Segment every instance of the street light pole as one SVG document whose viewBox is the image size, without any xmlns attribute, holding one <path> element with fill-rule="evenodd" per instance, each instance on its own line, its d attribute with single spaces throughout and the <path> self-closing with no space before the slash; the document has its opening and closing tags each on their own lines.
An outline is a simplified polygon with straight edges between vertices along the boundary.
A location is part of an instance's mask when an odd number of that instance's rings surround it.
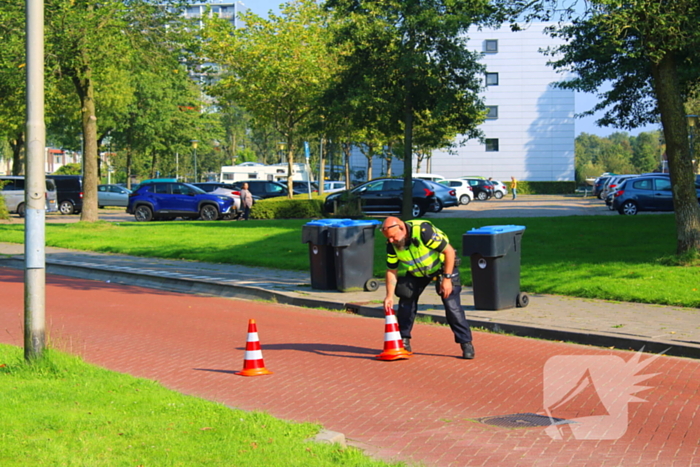
<svg viewBox="0 0 700 467">
<path fill-rule="evenodd" d="M 194 152 L 194 183 L 198 182 L 197 171 L 197 154 L 198 140 L 191 140 L 192 145 Z"/>
</svg>

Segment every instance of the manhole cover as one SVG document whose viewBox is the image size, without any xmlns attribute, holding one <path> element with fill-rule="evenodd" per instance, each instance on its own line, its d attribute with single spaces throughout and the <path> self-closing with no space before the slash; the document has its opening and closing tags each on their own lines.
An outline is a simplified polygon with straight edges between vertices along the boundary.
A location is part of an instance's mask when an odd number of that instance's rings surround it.
<svg viewBox="0 0 700 467">
<path fill-rule="evenodd" d="M 514 414 L 498 416 L 477 418 L 476 420 L 482 423 L 489 425 L 510 428 L 546 427 L 547 426 L 575 423 L 577 422 L 531 413 L 523 413 L 521 414 Z"/>
</svg>

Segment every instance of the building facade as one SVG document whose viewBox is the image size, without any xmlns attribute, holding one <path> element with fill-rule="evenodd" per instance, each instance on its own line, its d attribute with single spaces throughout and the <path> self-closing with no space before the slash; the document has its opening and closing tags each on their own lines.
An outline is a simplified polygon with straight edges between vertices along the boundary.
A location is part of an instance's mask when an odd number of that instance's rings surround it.
<svg viewBox="0 0 700 467">
<path fill-rule="evenodd" d="M 450 152 L 436 149 L 429 160 L 421 162 L 420 172 L 440 174 L 450 178 L 468 175 L 478 175 L 507 181 L 513 176 L 520 180 L 535 181 L 570 181 L 575 179 L 574 158 L 575 123 L 574 91 L 554 88 L 553 83 L 565 78 L 546 64 L 552 58 L 542 54 L 541 49 L 561 44 L 560 40 L 552 38 L 544 32 L 545 24 L 533 24 L 518 32 L 512 32 L 508 27 L 470 31 L 468 47 L 483 54 L 482 63 L 487 67 L 482 96 L 489 111 L 488 118 L 480 127 L 485 137 L 484 141 L 472 140 Z M 354 171 L 367 166 L 366 158 L 356 150 L 351 165 Z M 402 169 L 396 166 L 393 174 L 398 175 Z M 381 167 L 381 160 L 376 160 L 375 167 Z M 414 157 L 413 166 L 415 172 L 417 163 Z M 374 177 L 381 175 L 375 171 Z"/>
</svg>

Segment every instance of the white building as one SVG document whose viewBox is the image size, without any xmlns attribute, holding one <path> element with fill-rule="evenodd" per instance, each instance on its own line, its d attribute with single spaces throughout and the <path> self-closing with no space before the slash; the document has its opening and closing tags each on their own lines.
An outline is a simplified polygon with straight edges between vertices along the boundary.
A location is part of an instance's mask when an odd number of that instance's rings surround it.
<svg viewBox="0 0 700 467">
<path fill-rule="evenodd" d="M 238 1 L 225 1 L 213 0 L 208 2 L 194 3 L 187 6 L 184 15 L 187 19 L 202 18 L 207 8 L 211 8 L 211 15 L 220 17 L 228 20 L 234 28 L 241 28 L 243 24 L 238 17 L 238 13 L 243 13 L 248 10 L 242 2 Z M 202 22 L 200 19 L 200 27 L 202 27 Z"/>
<path fill-rule="evenodd" d="M 541 54 L 541 49 L 562 43 L 543 32 L 546 25 L 534 24 L 519 32 L 511 32 L 509 28 L 473 30 L 469 33 L 469 48 L 483 53 L 482 63 L 486 64 L 485 88 L 482 94 L 490 112 L 487 121 L 480 127 L 485 136 L 485 144 L 475 140 L 469 141 L 452 154 L 442 150 L 435 150 L 430 161 L 421 163 L 421 172 L 429 172 L 443 175 L 449 178 L 467 175 L 479 175 L 500 180 L 509 180 L 514 175 L 518 180 L 537 181 L 570 181 L 575 179 L 574 154 L 575 124 L 574 91 L 553 88 L 552 82 L 561 81 L 564 77 L 545 64 L 552 58 Z M 366 158 L 356 150 L 351 165 L 354 171 L 366 166 Z M 376 159 L 374 167 L 381 167 L 381 161 Z M 374 176 L 380 176 L 379 171 L 375 171 Z M 416 160 L 412 163 L 415 171 Z"/>
</svg>

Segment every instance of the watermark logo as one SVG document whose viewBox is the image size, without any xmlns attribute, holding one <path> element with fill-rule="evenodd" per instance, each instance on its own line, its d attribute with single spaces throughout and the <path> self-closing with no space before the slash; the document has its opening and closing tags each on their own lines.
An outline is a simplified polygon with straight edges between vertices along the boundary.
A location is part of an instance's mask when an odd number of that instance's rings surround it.
<svg viewBox="0 0 700 467">
<path fill-rule="evenodd" d="M 638 374 L 662 353 L 641 361 L 641 349 L 626 362 L 620 356 L 556 356 L 549 358 L 544 367 L 544 410 L 553 422 L 545 431 L 553 439 L 564 439 L 566 430 L 577 440 L 615 440 L 620 438 L 626 433 L 628 425 L 628 404 L 632 402 L 647 402 L 634 395 L 652 387 L 637 385 L 657 374 Z M 570 418 L 560 422 L 554 420 L 554 413 L 571 410 L 578 412 L 589 410 L 596 415 Z"/>
</svg>

